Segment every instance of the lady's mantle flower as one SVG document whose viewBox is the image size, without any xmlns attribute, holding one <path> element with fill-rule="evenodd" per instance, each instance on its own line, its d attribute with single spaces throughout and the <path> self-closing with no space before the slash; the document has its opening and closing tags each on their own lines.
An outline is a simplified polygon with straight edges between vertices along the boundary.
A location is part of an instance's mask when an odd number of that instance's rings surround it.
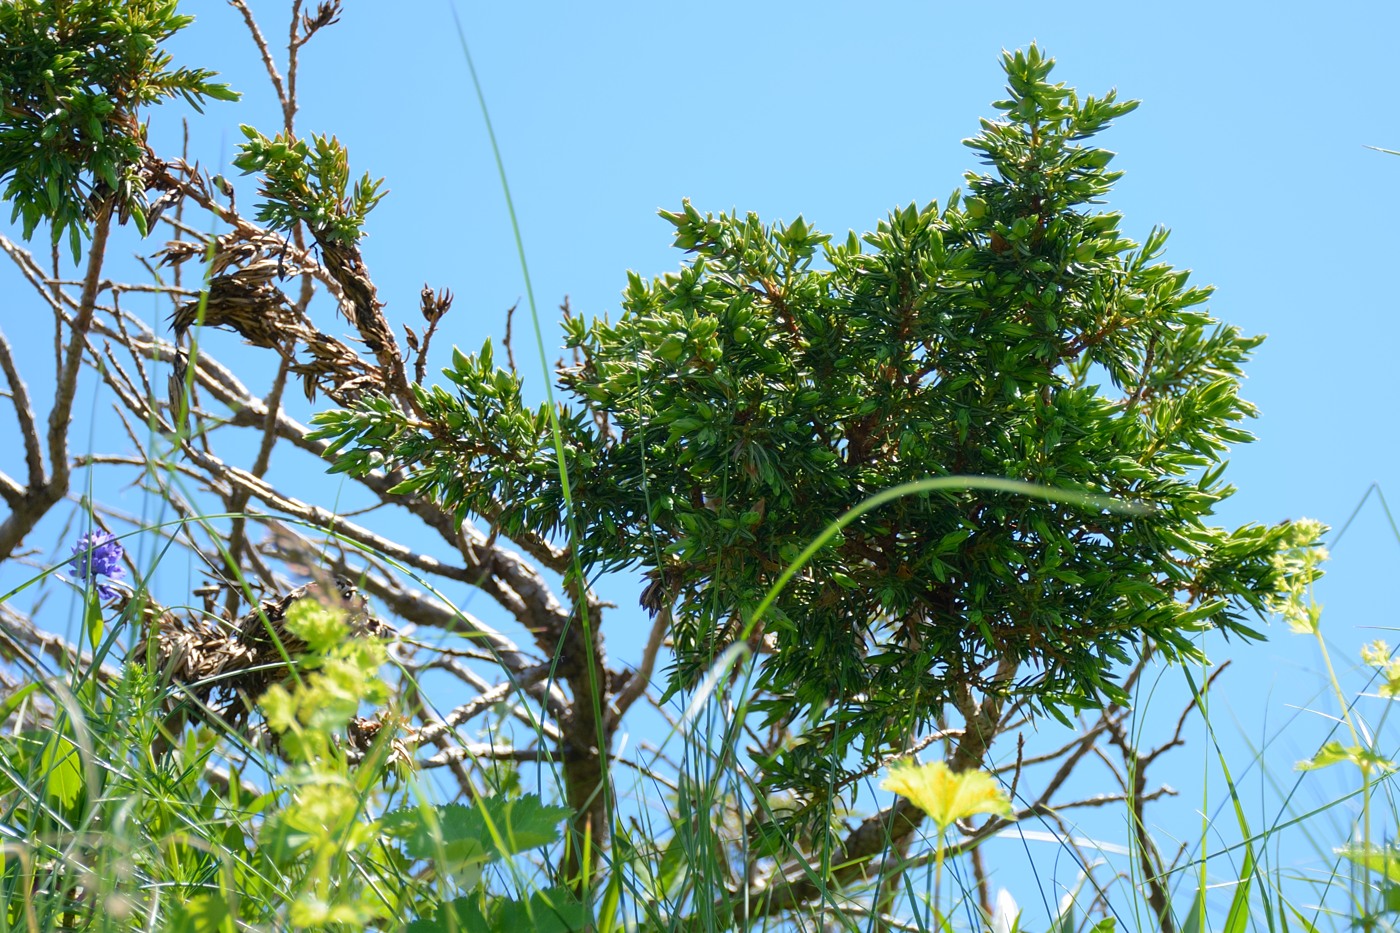
<svg viewBox="0 0 1400 933">
<path fill-rule="evenodd" d="M 118 590 L 105 584 L 97 582 L 95 578 L 105 576 L 114 581 L 122 579 L 126 573 L 125 568 L 120 564 L 125 550 L 112 534 L 99 530 L 83 535 L 72 549 L 73 556 L 69 565 L 76 578 L 86 586 L 93 586 L 101 599 L 108 600 L 118 595 Z"/>
<path fill-rule="evenodd" d="M 890 765 L 889 775 L 880 786 L 904 797 L 924 811 L 938 826 L 940 833 L 945 831 L 958 820 L 980 813 L 994 814 L 1009 819 L 1014 819 L 1014 813 L 1004 791 L 989 774 L 981 771 L 953 772 L 942 760 L 922 765 L 907 761 Z"/>
</svg>

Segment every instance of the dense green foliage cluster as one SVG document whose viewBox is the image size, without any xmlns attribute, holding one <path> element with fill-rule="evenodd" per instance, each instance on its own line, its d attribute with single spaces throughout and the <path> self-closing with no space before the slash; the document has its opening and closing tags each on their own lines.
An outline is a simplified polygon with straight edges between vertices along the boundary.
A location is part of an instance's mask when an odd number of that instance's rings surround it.
<svg viewBox="0 0 1400 933">
<path fill-rule="evenodd" d="M 964 687 L 1029 697 L 1050 712 L 1091 706 L 1118 694 L 1111 671 L 1145 643 L 1177 658 L 1197 656 L 1192 636 L 1210 626 L 1249 637 L 1241 613 L 1259 609 L 1281 583 L 1272 555 L 1303 533 L 1288 525 L 1227 531 L 1207 523 L 1215 505 L 1232 491 L 1221 479 L 1226 446 L 1251 439 L 1240 423 L 1254 411 L 1238 394 L 1242 364 L 1260 340 L 1216 322 L 1202 306 L 1210 293 L 1159 260 L 1167 234 L 1157 229 L 1139 246 L 1120 233 L 1120 215 L 1092 208 L 1119 176 L 1106 168 L 1114 154 L 1086 142 L 1136 104 L 1078 95 L 1048 79 L 1053 62 L 1034 49 L 1004 56 L 1010 96 L 969 144 L 989 166 L 946 204 L 899 209 L 871 233 L 836 244 L 800 219 L 786 225 L 683 209 L 663 215 L 676 226 L 675 244 L 694 256 L 680 272 L 649 283 L 632 276 L 618 321 L 567 321 L 567 342 L 583 361 L 560 378 L 579 403 L 559 415 L 578 547 L 588 568 L 643 567 L 653 583 L 642 601 L 654 611 L 674 610 L 675 685 L 685 684 L 745 628 L 776 576 L 836 517 L 882 489 L 931 476 L 986 475 L 1103 494 L 1144 508 L 1133 515 L 974 491 L 909 496 L 856 520 L 803 567 L 764 619 L 763 704 L 778 722 L 806 720 L 808 741 L 769 764 L 780 783 L 826 783 L 821 768 L 857 740 L 869 755 L 924 726 Z M 446 375 L 459 391 L 419 389 L 420 419 L 376 403 L 319 418 L 349 472 L 385 463 L 411 471 L 404 488 L 431 493 L 460 512 L 499 516 L 503 531 L 558 532 L 568 515 L 547 407 L 526 408 L 517 375 L 494 367 L 489 345 L 477 357 L 458 354 Z"/>
<path fill-rule="evenodd" d="M 137 117 L 139 107 L 178 95 L 197 108 L 203 99 L 236 100 L 238 95 L 223 84 L 211 82 L 213 71 L 170 67 L 171 57 L 159 45 L 194 20 L 177 12 L 177 0 L 131 0 L 117 5 L 105 0 L 11 0 L 0 5 L 0 171 L 0 180 L 7 183 L 2 197 L 13 204 L 12 219 L 21 219 L 26 239 L 43 219 L 51 221 L 55 242 L 66 232 L 76 259 L 90 212 L 90 198 L 108 192 L 116 194 L 118 210 L 133 217 L 143 233 L 146 228 L 145 132 Z"/>
<path fill-rule="evenodd" d="M 320 237 L 327 237 L 348 246 L 363 236 L 363 225 L 368 214 L 384 195 L 380 190 L 382 179 L 377 181 L 366 174 L 351 186 L 347 152 L 335 137 L 316 136 L 309 140 L 300 140 L 280 134 L 270 139 L 246 125 L 240 128 L 247 139 L 232 163 L 246 174 L 262 173 L 264 202 L 260 203 L 257 218 L 274 229 L 289 231 L 299 222 L 304 222 Z"/>
</svg>

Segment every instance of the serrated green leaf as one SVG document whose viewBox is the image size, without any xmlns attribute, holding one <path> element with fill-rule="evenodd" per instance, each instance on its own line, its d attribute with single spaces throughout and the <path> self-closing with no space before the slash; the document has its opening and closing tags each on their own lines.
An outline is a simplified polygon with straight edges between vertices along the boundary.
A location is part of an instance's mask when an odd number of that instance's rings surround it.
<svg viewBox="0 0 1400 933">
<path fill-rule="evenodd" d="M 474 805 L 450 804 L 435 806 L 429 814 L 418 808 L 407 808 L 386 815 L 383 821 L 384 832 L 404 841 L 408 854 L 415 858 L 432 858 L 441 854 L 454 863 L 484 862 L 503 855 L 511 855 L 557 841 L 560 837 L 559 823 L 568 816 L 568 808 L 543 805 L 536 795 L 527 795 L 516 799 L 482 798 Z"/>
</svg>

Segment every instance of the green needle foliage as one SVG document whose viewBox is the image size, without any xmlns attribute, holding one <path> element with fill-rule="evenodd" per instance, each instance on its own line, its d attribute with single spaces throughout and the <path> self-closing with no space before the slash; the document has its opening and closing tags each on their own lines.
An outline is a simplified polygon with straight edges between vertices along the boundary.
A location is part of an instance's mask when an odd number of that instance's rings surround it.
<svg viewBox="0 0 1400 933">
<path fill-rule="evenodd" d="M 109 0 L 10 0 L 0 4 L 0 181 L 8 182 L 2 197 L 13 204 L 12 220 L 21 219 L 26 239 L 43 219 L 51 220 L 55 243 L 66 233 L 76 260 L 94 201 L 115 192 L 120 215 L 133 217 L 144 234 L 146 227 L 145 131 L 138 119 L 138 108 L 178 94 L 197 109 L 203 99 L 237 100 L 237 93 L 211 80 L 215 73 L 200 69 L 170 68 L 171 58 L 159 45 L 195 19 L 178 13 L 176 0 L 130 0 L 116 5 Z"/>
<path fill-rule="evenodd" d="M 289 231 L 299 222 L 305 222 L 319 238 L 328 238 L 350 247 L 362 237 L 365 219 L 384 194 L 379 190 L 382 180 L 373 180 L 367 173 L 351 187 L 347 152 L 335 137 L 315 136 L 311 141 L 294 139 L 280 134 L 270 140 L 249 125 L 240 127 L 247 140 L 232 163 L 246 174 L 263 172 L 262 194 L 266 200 L 259 204 L 257 218 L 274 229 Z"/>
<path fill-rule="evenodd" d="M 476 357 L 458 353 L 446 375 L 457 391 L 418 388 L 421 419 L 377 401 L 319 417 L 321 436 L 334 439 L 340 469 L 356 473 L 384 464 L 410 469 L 404 488 L 429 492 L 462 514 L 492 515 L 504 532 L 558 533 L 570 507 L 587 568 L 641 567 L 651 580 L 643 605 L 672 613 L 673 689 L 686 685 L 745 628 L 774 579 L 832 519 L 884 488 L 932 476 L 988 475 L 1110 496 L 1142 508 L 1125 514 L 983 490 L 909 496 L 862 516 L 817 553 L 782 593 L 751 640 L 768 653 L 758 674 L 769 719 L 804 726 L 807 737 L 769 763 L 771 780 L 791 786 L 824 787 L 827 764 L 854 748 L 873 756 L 925 725 L 968 688 L 1022 698 L 1055 715 L 1123 698 L 1112 672 L 1146 644 L 1177 660 L 1200 657 L 1193 638 L 1206 627 L 1258 638 L 1242 619 L 1280 589 L 1284 572 L 1273 558 L 1280 548 L 1312 544 L 1312 531 L 1287 525 L 1226 530 L 1208 524 L 1215 505 L 1233 491 L 1221 478 L 1227 446 L 1251 440 L 1242 423 L 1255 409 L 1238 395 L 1242 364 L 1261 340 L 1215 321 L 1203 306 L 1211 291 L 1187 285 L 1187 275 L 1159 261 L 1167 233 L 1156 229 L 1139 245 L 1119 233 L 1120 215 L 1094 208 L 1121 174 L 1107 170 L 1113 154 L 1088 141 L 1136 103 L 1086 96 L 1049 80 L 1053 61 L 1035 48 L 1003 56 L 1009 95 L 968 145 L 982 155 L 988 171 L 967 175 L 967 195 L 894 212 L 871 233 L 835 244 L 800 218 L 786 225 L 683 209 L 665 214 L 690 259 L 680 271 L 649 283 L 631 276 L 618 321 L 567 321 L 567 343 L 583 361 L 560 378 L 580 404 L 560 414 L 573 501 L 564 502 L 546 410 L 526 408 L 517 376 L 494 366 L 489 344 Z"/>
</svg>

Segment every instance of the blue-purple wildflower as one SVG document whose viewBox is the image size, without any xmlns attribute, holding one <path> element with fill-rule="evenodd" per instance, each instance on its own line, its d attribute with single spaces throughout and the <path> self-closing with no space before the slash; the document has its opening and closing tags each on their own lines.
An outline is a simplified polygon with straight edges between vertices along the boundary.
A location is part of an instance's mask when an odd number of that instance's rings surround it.
<svg viewBox="0 0 1400 933">
<path fill-rule="evenodd" d="M 104 576 L 114 581 L 122 579 L 127 574 L 121 562 L 125 550 L 112 534 L 99 530 L 83 535 L 72 549 L 73 557 L 69 565 L 73 573 L 80 583 L 94 586 L 100 598 L 107 601 L 120 593 L 116 588 L 97 582 L 96 578 Z"/>
</svg>

